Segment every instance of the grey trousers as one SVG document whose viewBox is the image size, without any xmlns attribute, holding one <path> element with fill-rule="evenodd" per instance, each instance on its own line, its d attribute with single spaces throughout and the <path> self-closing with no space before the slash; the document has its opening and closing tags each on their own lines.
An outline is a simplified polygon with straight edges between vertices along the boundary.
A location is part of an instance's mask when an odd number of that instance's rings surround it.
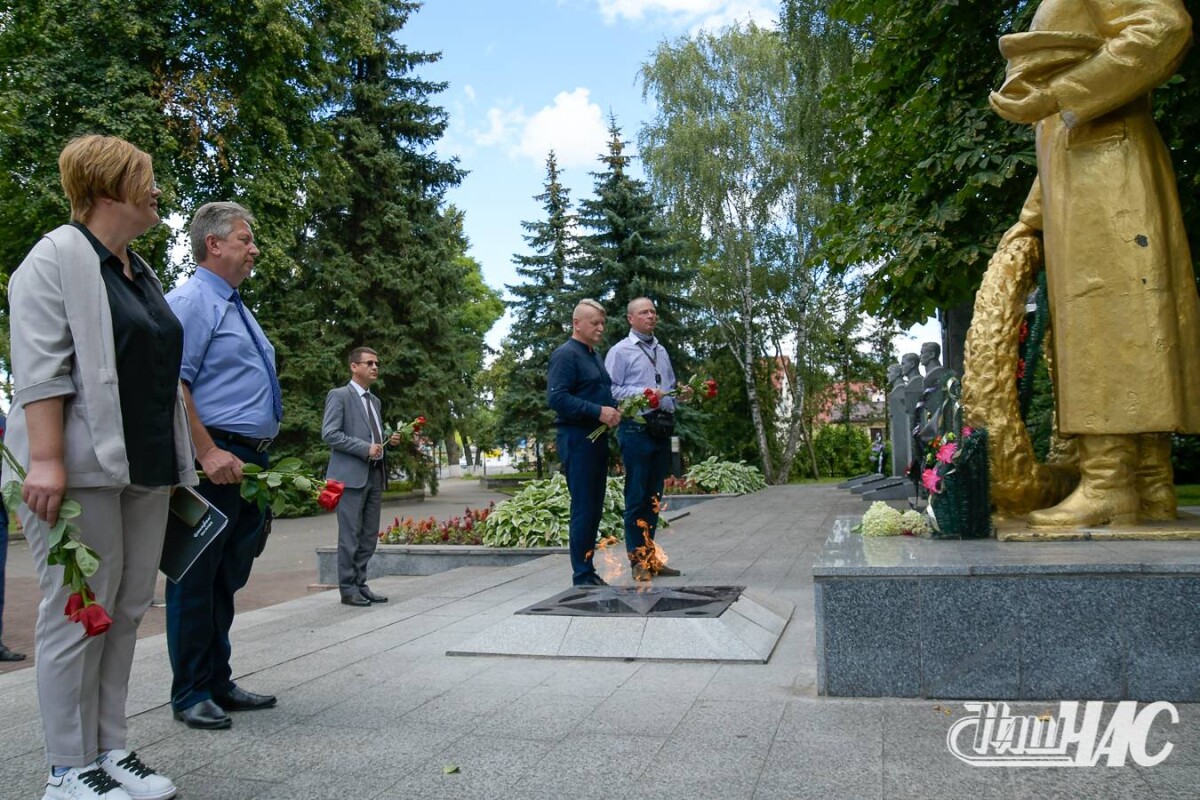
<svg viewBox="0 0 1200 800">
<path fill-rule="evenodd" d="M 338 569 L 339 591 L 343 597 L 355 594 L 361 586 L 366 586 L 368 564 L 377 547 L 380 528 L 381 502 L 385 475 L 380 467 L 372 465 L 369 471 L 366 485 L 358 489 L 346 488 L 337 507 L 338 533 Z"/>
<path fill-rule="evenodd" d="M 96 637 L 86 637 L 83 627 L 63 614 L 71 591 L 62 585 L 63 567 L 46 565 L 48 526 L 23 505 L 18 509 L 35 565 L 42 594 L 35 634 L 37 685 L 48 761 L 51 766 L 79 767 L 93 763 L 101 751 L 127 748 L 126 700 L 138 626 L 152 599 L 165 532 L 170 487 L 69 488 L 67 496 L 79 502 L 84 512 L 75 520 L 81 530 L 80 538 L 98 553 L 100 564 L 97 573 L 87 580 L 97 600 L 114 620 L 109 631 Z"/>
</svg>

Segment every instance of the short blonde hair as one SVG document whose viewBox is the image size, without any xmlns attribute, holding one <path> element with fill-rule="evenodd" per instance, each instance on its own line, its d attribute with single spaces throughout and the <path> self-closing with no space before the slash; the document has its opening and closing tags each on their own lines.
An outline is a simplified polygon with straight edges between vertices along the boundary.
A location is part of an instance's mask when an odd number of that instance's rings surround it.
<svg viewBox="0 0 1200 800">
<path fill-rule="evenodd" d="M 584 308 L 589 308 L 598 311 L 607 318 L 607 313 L 603 305 L 599 302 L 590 298 L 580 300 L 573 312 L 572 319 L 576 320 L 580 318 L 581 313 Z"/>
<path fill-rule="evenodd" d="M 79 137 L 69 142 L 60 154 L 58 161 L 62 186 L 71 206 L 71 220 L 86 223 L 98 199 L 106 198 L 118 201 L 141 201 L 150 195 L 155 187 L 151 156 L 123 139 L 93 134 Z"/>
</svg>

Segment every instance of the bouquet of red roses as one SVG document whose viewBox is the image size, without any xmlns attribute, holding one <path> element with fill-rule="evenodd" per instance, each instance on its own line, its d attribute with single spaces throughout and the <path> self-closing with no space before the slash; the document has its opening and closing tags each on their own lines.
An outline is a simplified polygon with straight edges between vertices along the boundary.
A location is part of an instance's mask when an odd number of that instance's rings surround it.
<svg viewBox="0 0 1200 800">
<path fill-rule="evenodd" d="M 656 391 L 651 388 L 646 388 L 642 394 L 630 396 L 619 402 L 618 407 L 622 419 L 630 419 L 640 424 L 646 424 L 640 412 L 648 409 L 653 410 L 659 408 L 660 400 Z M 590 441 L 595 442 L 609 429 L 609 425 L 603 424 L 590 433 L 588 437 Z"/>
<path fill-rule="evenodd" d="M 405 439 L 413 440 L 420 434 L 427 421 L 422 414 L 410 422 L 405 423 L 397 422 L 394 427 L 384 426 L 384 437 L 385 441 L 389 439 L 395 434 L 399 434 Z"/>
<path fill-rule="evenodd" d="M 718 394 L 718 385 L 716 380 L 712 378 L 702 378 L 698 375 L 693 375 L 683 386 L 671 391 L 668 395 L 678 397 L 682 400 L 700 403 L 716 398 Z"/>
</svg>

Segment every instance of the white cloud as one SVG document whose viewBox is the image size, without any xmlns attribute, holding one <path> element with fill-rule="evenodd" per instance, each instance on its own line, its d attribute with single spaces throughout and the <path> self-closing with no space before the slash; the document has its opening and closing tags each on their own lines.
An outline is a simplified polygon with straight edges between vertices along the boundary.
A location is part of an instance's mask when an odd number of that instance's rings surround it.
<svg viewBox="0 0 1200 800">
<path fill-rule="evenodd" d="M 544 162 L 550 149 L 554 150 L 560 167 L 579 167 L 595 165 L 597 157 L 605 150 L 608 136 L 606 123 L 600 106 L 590 100 L 590 91 L 581 87 L 569 92 L 561 92 L 555 97 L 552 105 L 545 106 L 524 122 L 524 127 L 515 151 L 539 164 Z"/>
<path fill-rule="evenodd" d="M 493 146 L 507 146 L 513 139 L 516 131 L 526 123 L 526 117 L 521 108 L 509 109 L 493 106 L 486 113 L 487 127 L 481 130 L 472 131 L 470 135 L 475 144 L 482 147 Z"/>
<path fill-rule="evenodd" d="M 465 84 L 463 87 L 463 92 L 469 101 L 474 102 L 476 97 L 476 93 L 473 87 L 469 84 Z"/>
<path fill-rule="evenodd" d="M 776 27 L 779 3 L 766 0 L 596 0 L 598 8 L 606 23 L 611 24 L 619 20 L 638 22 L 650 21 L 678 28 L 687 28 L 694 32 L 700 29 L 716 31 L 735 22 L 745 22 L 751 20 L 761 27 Z"/>
</svg>

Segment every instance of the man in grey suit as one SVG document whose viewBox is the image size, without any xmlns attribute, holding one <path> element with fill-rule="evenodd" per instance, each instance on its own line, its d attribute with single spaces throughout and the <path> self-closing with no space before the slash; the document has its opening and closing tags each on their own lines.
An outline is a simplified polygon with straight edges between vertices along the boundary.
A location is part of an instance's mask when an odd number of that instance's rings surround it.
<svg viewBox="0 0 1200 800">
<path fill-rule="evenodd" d="M 338 529 L 338 577 L 342 604 L 360 607 L 387 601 L 387 597 L 372 592 L 366 584 L 367 564 L 377 548 L 382 494 L 386 484 L 386 457 L 380 402 L 369 390 L 379 376 L 379 358 L 372 348 L 357 347 L 349 355 L 351 379 L 348 384 L 330 391 L 327 396 L 322 427 L 322 437 L 332 450 L 326 478 L 344 482 L 345 490 L 337 509 Z M 401 442 L 400 433 L 393 433 L 386 444 L 394 446 Z"/>
</svg>

